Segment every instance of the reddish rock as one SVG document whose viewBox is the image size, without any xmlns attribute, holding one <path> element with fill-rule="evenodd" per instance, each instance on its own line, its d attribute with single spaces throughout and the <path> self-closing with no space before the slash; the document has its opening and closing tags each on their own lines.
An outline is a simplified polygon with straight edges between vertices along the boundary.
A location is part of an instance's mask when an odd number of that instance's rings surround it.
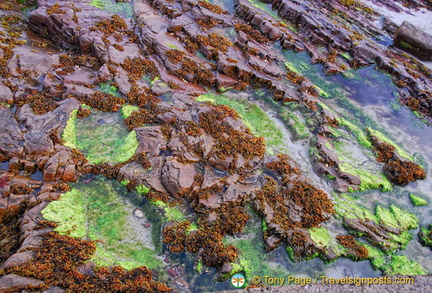
<svg viewBox="0 0 432 293">
<path fill-rule="evenodd" d="M 0 291 L 4 293 L 10 293 L 17 292 L 24 289 L 31 288 L 37 288 L 43 285 L 43 281 L 33 278 L 24 277 L 14 274 L 8 274 L 1 277 L 0 278 Z"/>
<path fill-rule="evenodd" d="M 183 194 L 189 191 L 194 181 L 194 178 L 197 173 L 193 165 L 191 164 L 184 164 L 179 162 L 170 156 L 166 161 L 162 170 L 162 181 L 164 188 L 174 196 L 178 196 L 179 194 Z"/>
</svg>

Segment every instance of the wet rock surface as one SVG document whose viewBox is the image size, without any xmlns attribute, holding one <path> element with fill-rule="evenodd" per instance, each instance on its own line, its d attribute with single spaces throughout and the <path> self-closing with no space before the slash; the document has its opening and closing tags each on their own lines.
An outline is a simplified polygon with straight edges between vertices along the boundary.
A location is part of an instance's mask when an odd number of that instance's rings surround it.
<svg viewBox="0 0 432 293">
<path fill-rule="evenodd" d="M 333 196 L 316 185 L 294 159 L 281 153 L 271 157 L 264 137 L 255 135 L 244 115 L 225 105 L 198 101 L 197 96 L 212 90 L 220 92 L 256 88 L 267 89 L 270 102 L 276 103 L 295 140 L 311 146 L 310 154 L 314 171 L 328 180 L 338 193 L 384 187 L 385 183 L 368 182 L 363 174 L 347 171 L 344 143 L 355 137 L 354 148 L 362 144 L 374 151 L 378 163 L 384 163 L 382 172 L 393 184 L 403 186 L 426 177 L 426 172 L 420 165 L 402 156 L 392 145 L 345 121 L 340 113 L 330 110 L 323 102 L 323 90 L 293 67 L 283 54 L 284 50 L 308 53 L 313 64 L 322 64 L 325 74 L 334 75 L 373 64 L 391 75 L 401 94 L 401 103 L 422 116 L 428 124 L 431 116 L 431 74 L 420 62 L 393 47 L 387 47 L 376 41 L 382 30 L 375 24 L 381 15 L 362 5 L 355 9 L 344 6 L 344 1 L 265 1 L 259 5 L 243 0 L 234 1 L 234 12 L 230 13 L 219 6 L 202 1 L 149 1 L 137 0 L 130 4 L 134 12 L 134 18 L 125 18 L 81 1 L 37 1 L 37 7 L 25 18 L 23 14 L 6 9 L 1 11 L 0 88 L 0 161 L 8 166 L 0 170 L 0 230 L 4 239 L 0 243 L 0 290 L 7 292 L 35 288 L 52 292 L 81 289 L 87 292 L 134 291 L 140 283 L 151 292 L 168 292 L 170 288 L 153 280 L 151 271 L 143 267 L 128 271 L 118 267 L 100 268 L 84 265 L 94 251 L 93 242 L 51 232 L 56 224 L 43 220 L 41 211 L 83 175 L 93 173 L 117 180 L 150 202 L 179 207 L 186 215 L 181 219 L 171 219 L 162 226 L 162 241 L 169 254 L 186 253 L 192 257 L 194 263 L 217 269 L 219 279 L 227 278 L 235 268 L 248 269 L 241 261 L 242 254 L 236 246 L 224 242 L 224 237 L 242 234 L 250 218 L 250 206 L 266 228 L 263 234 L 264 247 L 269 253 L 283 246 L 295 262 L 318 257 L 328 262 L 344 256 L 357 260 L 373 258 L 365 247 L 351 235 L 328 236 L 333 242 L 319 241 L 316 232 L 338 212 L 348 233 L 361 237 L 377 249 L 387 252 L 403 247 L 406 239 L 393 239 L 418 225 L 363 219 L 358 213 L 354 218 L 337 211 Z M 88 156 L 79 150 L 75 119 L 86 119 L 93 111 L 121 113 L 125 129 L 133 134 L 121 143 L 137 146 L 134 153 L 115 162 L 89 163 Z M 401 41 L 413 47 L 409 52 L 423 59 L 430 59 L 428 39 L 406 22 L 396 32 L 394 45 L 406 50 Z M 181 269 L 173 266 L 167 270 L 172 285 L 183 292 L 191 289 Z M 61 275 L 41 268 L 61 266 Z M 143 220 L 142 210 L 135 209 L 132 216 Z M 369 156 L 358 164 L 367 165 L 376 158 Z M 75 253 L 76 259 L 59 254 L 71 250 Z M 131 278 L 138 282 L 121 286 L 117 284 Z M 31 42 L 27 28 L 38 36 Z M 423 231 L 420 235 L 424 243 L 430 235 Z M 95 140 L 103 152 L 105 142 Z M 259 8 L 266 4 L 271 5 L 271 11 Z M 131 105 L 136 106 L 128 114 L 125 108 Z M 109 123 L 101 118 L 96 122 L 101 125 Z"/>
</svg>

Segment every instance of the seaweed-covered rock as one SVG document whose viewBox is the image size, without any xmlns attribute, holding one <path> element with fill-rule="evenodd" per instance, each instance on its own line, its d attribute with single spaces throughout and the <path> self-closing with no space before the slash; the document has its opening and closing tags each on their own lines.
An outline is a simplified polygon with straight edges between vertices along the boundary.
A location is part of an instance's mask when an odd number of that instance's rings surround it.
<svg viewBox="0 0 432 293">
<path fill-rule="evenodd" d="M 393 44 L 399 48 L 412 54 L 418 57 L 422 60 L 432 60 L 432 36 L 405 20 L 397 30 L 395 34 Z"/>
</svg>

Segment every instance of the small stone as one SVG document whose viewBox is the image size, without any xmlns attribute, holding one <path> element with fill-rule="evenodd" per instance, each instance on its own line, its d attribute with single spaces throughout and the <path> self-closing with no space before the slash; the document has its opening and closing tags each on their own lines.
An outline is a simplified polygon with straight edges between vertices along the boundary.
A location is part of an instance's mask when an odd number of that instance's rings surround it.
<svg viewBox="0 0 432 293">
<path fill-rule="evenodd" d="M 133 210 L 133 214 L 136 218 L 141 219 L 145 217 L 144 214 L 141 209 L 137 208 Z"/>
</svg>

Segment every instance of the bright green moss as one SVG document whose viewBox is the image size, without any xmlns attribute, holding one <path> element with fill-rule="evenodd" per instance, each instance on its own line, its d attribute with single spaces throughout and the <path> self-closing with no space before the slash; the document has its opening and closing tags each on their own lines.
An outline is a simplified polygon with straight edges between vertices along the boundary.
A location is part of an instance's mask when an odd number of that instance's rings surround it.
<svg viewBox="0 0 432 293">
<path fill-rule="evenodd" d="M 136 192 L 141 195 L 145 195 L 149 193 L 150 190 L 151 189 L 143 184 L 140 184 L 136 186 Z"/>
<path fill-rule="evenodd" d="M 121 112 L 123 119 L 125 119 L 129 117 L 132 113 L 133 112 L 140 109 L 138 108 L 140 107 L 128 105 L 124 105 L 126 106 L 122 106 L 121 111 Z"/>
<path fill-rule="evenodd" d="M 130 180 L 126 179 L 124 181 L 123 179 L 120 183 L 121 185 L 125 187 L 126 186 L 130 183 Z"/>
<path fill-rule="evenodd" d="M 118 88 L 114 86 L 112 86 L 110 82 L 106 83 L 100 83 L 99 85 L 101 93 L 102 92 L 110 94 L 114 96 L 119 96 Z"/>
<path fill-rule="evenodd" d="M 52 202 L 41 212 L 45 219 L 59 223 L 56 229 L 59 233 L 81 238 L 86 236 L 92 240 L 100 240 L 96 242 L 97 249 L 91 260 L 95 262 L 97 266 L 105 266 L 120 265 L 126 269 L 130 269 L 145 265 L 155 270 L 161 266 L 161 261 L 155 257 L 155 251 L 147 246 L 143 243 L 135 239 L 133 225 L 131 221 L 131 208 L 127 209 L 122 198 L 118 195 L 121 186 L 117 183 L 113 181 L 107 181 L 102 178 L 86 184 L 81 184 L 62 195 L 59 200 Z"/>
<path fill-rule="evenodd" d="M 51 202 L 41 213 L 46 220 L 52 221 L 58 223 L 58 225 L 54 230 L 62 234 L 67 234 L 73 237 L 81 238 L 86 236 L 87 232 L 86 232 L 84 212 L 85 207 L 81 192 L 76 189 L 72 189 L 59 197 L 59 200 Z"/>
<path fill-rule="evenodd" d="M 404 49 L 410 50 L 414 50 L 413 46 L 406 42 L 402 41 L 400 41 L 399 46 Z"/>
<path fill-rule="evenodd" d="M 380 189 L 385 192 L 392 190 L 391 182 L 386 178 L 382 172 L 376 170 L 378 166 L 375 161 L 371 159 L 366 165 L 362 162 L 360 162 L 357 156 L 353 151 L 356 146 L 351 144 L 347 137 L 342 139 L 334 140 L 333 139 L 332 144 L 326 142 L 326 147 L 335 152 L 338 157 L 339 163 L 339 171 L 347 173 L 360 177 L 359 193 L 370 189 Z M 362 149 L 357 150 L 362 151 L 365 156 L 370 157 L 374 157 L 370 150 Z"/>
<path fill-rule="evenodd" d="M 131 131 L 126 137 L 122 145 L 114 152 L 114 156 L 113 160 L 116 162 L 124 162 L 126 161 L 134 155 L 138 147 L 138 142 L 136 138 L 136 133 L 135 131 Z"/>
<path fill-rule="evenodd" d="M 280 118 L 284 123 L 290 130 L 294 134 L 297 139 L 304 139 L 309 137 L 310 133 L 309 129 L 304 121 L 297 116 L 297 115 L 285 108 L 281 108 L 279 112 L 280 112 L 279 117 L 280 115 Z"/>
<path fill-rule="evenodd" d="M 428 205 L 428 201 L 423 198 L 420 197 L 410 193 L 409 196 L 409 197 L 411 201 L 414 206 L 423 206 Z"/>
<path fill-rule="evenodd" d="M 64 145 L 71 148 L 77 148 L 78 142 L 77 144 L 76 131 L 76 122 L 78 110 L 74 109 L 69 115 L 69 118 L 62 134 L 62 138 L 65 142 Z"/>
<path fill-rule="evenodd" d="M 370 149 L 374 148 L 373 147 L 371 143 L 368 139 L 364 131 L 354 124 L 343 118 L 338 119 L 340 126 L 345 128 L 351 132 L 357 139 L 360 144 L 361 145 L 366 148 Z"/>
<path fill-rule="evenodd" d="M 266 255 L 263 244 L 261 239 L 254 238 L 254 240 L 248 239 L 237 240 L 232 244 L 239 249 L 239 263 L 243 270 L 247 279 L 249 279 L 255 275 L 260 276 L 265 276 L 265 275 L 277 277 L 284 277 L 284 272 L 279 268 L 270 267 L 265 261 Z"/>
<path fill-rule="evenodd" d="M 419 221 L 416 216 L 406 211 L 402 210 L 395 205 L 391 205 L 390 210 L 377 206 L 376 211 L 377 216 L 383 224 L 387 226 L 404 230 L 409 229 L 414 229 L 418 227 L 418 223 Z"/>
<path fill-rule="evenodd" d="M 403 275 L 423 275 L 427 273 L 424 270 L 421 266 L 421 265 L 414 261 L 410 261 L 406 256 L 400 255 L 393 255 L 391 258 L 391 262 L 381 268 L 384 272 L 385 274 L 390 275 L 400 274 Z"/>
<path fill-rule="evenodd" d="M 432 225 L 430 225 L 428 229 L 424 227 L 421 228 L 421 233 L 419 233 L 419 236 L 422 244 L 429 247 L 432 247 L 432 239 L 429 237 L 428 237 L 432 232 Z"/>
<path fill-rule="evenodd" d="M 173 221 L 182 222 L 186 220 L 185 215 L 180 211 L 178 207 L 173 207 L 169 206 L 165 203 L 163 201 L 157 200 L 159 201 L 152 201 L 151 203 L 158 207 L 163 209 L 165 213 L 164 214 L 164 215 L 168 221 Z M 192 225 L 190 229 L 193 229 Z M 188 232 L 189 232 L 193 230 L 189 230 Z M 196 223 L 195 226 L 196 228 Z"/>
<path fill-rule="evenodd" d="M 313 228 L 309 229 L 309 232 L 310 236 L 314 242 L 320 246 L 330 246 L 331 241 L 332 243 L 332 238 L 329 233 L 327 228 L 321 227 L 319 228 Z"/>
</svg>

